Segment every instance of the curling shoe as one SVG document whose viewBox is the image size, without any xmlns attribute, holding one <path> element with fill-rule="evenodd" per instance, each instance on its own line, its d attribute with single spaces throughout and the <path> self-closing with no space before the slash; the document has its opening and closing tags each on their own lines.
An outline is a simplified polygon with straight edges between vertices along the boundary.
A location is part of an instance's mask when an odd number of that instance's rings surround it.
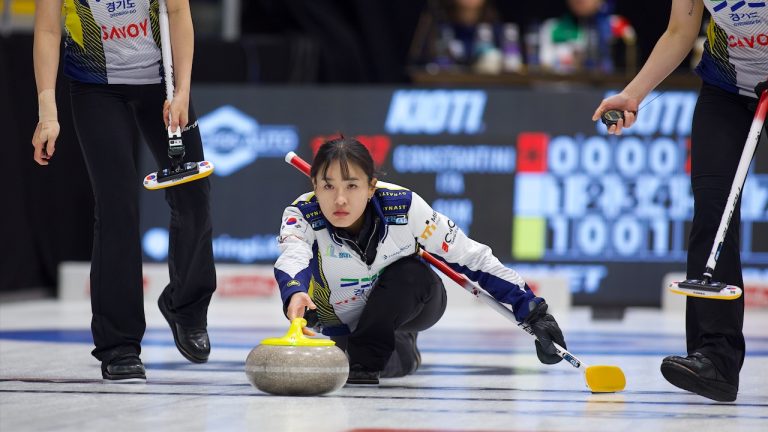
<svg viewBox="0 0 768 432">
<path fill-rule="evenodd" d="M 359 364 L 354 364 L 350 366 L 349 375 L 346 382 L 349 385 L 378 385 L 380 372 L 378 371 L 370 370 Z"/>
<path fill-rule="evenodd" d="M 207 363 L 210 352 L 210 342 L 206 327 L 187 328 L 180 325 L 173 319 L 171 314 L 161 296 L 158 300 L 159 309 L 171 328 L 175 344 L 180 353 L 188 360 L 194 363 Z"/>
<path fill-rule="evenodd" d="M 104 380 L 108 380 L 117 383 L 142 383 L 146 382 L 145 369 L 142 362 L 137 354 L 127 354 L 118 356 L 105 363 L 102 363 L 102 376 Z"/>
<path fill-rule="evenodd" d="M 407 332 L 399 331 L 395 333 L 395 349 L 380 375 L 383 378 L 391 378 L 407 376 L 415 372 L 421 364 L 421 355 L 417 345 L 418 332 Z"/>
<path fill-rule="evenodd" d="M 660 369 L 662 374 L 666 380 L 675 386 L 713 400 L 723 402 L 731 402 L 737 399 L 738 386 L 728 382 L 717 369 L 710 359 L 699 352 L 695 352 L 687 357 L 669 356 L 663 359 Z"/>
</svg>

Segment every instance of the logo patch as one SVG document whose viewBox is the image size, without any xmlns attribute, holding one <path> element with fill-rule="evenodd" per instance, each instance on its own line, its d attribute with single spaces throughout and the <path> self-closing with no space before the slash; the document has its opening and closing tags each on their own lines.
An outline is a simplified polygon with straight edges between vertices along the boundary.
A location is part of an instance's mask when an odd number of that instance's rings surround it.
<svg viewBox="0 0 768 432">
<path fill-rule="evenodd" d="M 121 26 L 114 26 L 110 28 L 106 26 L 102 25 L 102 40 L 127 39 L 132 39 L 140 36 L 147 37 L 148 33 L 148 21 L 146 18 L 143 22 L 137 23 L 133 23 Z"/>
<path fill-rule="evenodd" d="M 447 252 L 447 244 L 453 244 L 455 240 L 458 230 L 455 223 L 452 220 L 448 219 L 447 224 L 449 228 L 449 232 L 445 235 L 443 245 L 443 249 Z"/>
<path fill-rule="evenodd" d="M 325 255 L 331 258 L 336 258 L 345 259 L 352 258 L 352 255 L 350 253 L 343 251 L 336 252 L 336 249 L 334 245 L 328 245 L 328 247 Z"/>
<path fill-rule="evenodd" d="M 403 214 L 401 215 L 393 215 L 385 216 L 385 222 L 390 225 L 407 225 L 408 223 L 408 219 L 407 215 Z"/>
<path fill-rule="evenodd" d="M 437 227 L 436 225 L 427 220 L 426 222 L 427 226 L 424 229 L 420 236 L 421 239 L 426 240 L 430 238 L 433 234 Z"/>
<path fill-rule="evenodd" d="M 216 167 L 214 174 L 223 177 L 230 175 L 254 162 L 259 157 L 276 157 L 283 158 L 286 153 L 293 151 L 298 147 L 298 132 L 294 126 L 284 125 L 261 125 L 252 117 L 245 114 L 232 106 L 227 105 L 218 108 L 199 118 L 199 126 L 206 156 Z"/>
<path fill-rule="evenodd" d="M 316 220 L 311 222 L 311 225 L 312 229 L 316 231 L 321 229 L 325 228 L 325 221 L 322 219 L 318 219 Z"/>
</svg>

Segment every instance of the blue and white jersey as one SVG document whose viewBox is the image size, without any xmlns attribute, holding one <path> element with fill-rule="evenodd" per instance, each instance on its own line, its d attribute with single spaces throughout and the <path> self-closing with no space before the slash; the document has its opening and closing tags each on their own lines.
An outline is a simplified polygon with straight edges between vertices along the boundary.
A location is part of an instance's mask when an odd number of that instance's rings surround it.
<svg viewBox="0 0 768 432">
<path fill-rule="evenodd" d="M 706 83 L 712 84 L 731 92 L 756 98 L 754 89 L 758 82 L 768 80 L 768 0 L 702 0 L 712 17 L 707 30 L 704 53 L 696 71 Z"/>
<path fill-rule="evenodd" d="M 325 335 L 342 335 L 354 331 L 377 278 L 387 266 L 402 258 L 413 255 L 421 247 L 445 262 L 477 283 L 497 300 L 511 305 L 519 322 L 528 315 L 527 304 L 536 297 L 517 273 L 501 264 L 489 247 L 470 239 L 447 217 L 435 211 L 416 193 L 393 184 L 378 182 L 371 204 L 380 222 L 379 241 L 375 260 L 369 265 L 344 241 L 338 237 L 323 215 L 314 193 L 305 193 L 284 210 L 279 240 L 280 254 L 274 270 L 284 304 L 296 292 L 308 292 L 317 307 L 318 317 Z"/>
<path fill-rule="evenodd" d="M 104 84 L 155 84 L 161 82 L 161 58 L 159 28 L 159 0 L 64 0 L 63 6 L 66 34 L 64 49 L 64 74 L 74 80 L 87 83 Z"/>
</svg>

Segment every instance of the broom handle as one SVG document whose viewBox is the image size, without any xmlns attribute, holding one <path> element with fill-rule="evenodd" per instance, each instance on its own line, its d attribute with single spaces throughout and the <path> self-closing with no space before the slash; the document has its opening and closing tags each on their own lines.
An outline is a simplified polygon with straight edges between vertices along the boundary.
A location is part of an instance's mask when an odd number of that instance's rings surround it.
<svg viewBox="0 0 768 432">
<path fill-rule="evenodd" d="M 746 179 L 747 173 L 757 146 L 768 109 L 768 90 L 765 90 L 761 95 L 745 145 L 736 172 L 728 198 L 706 266 L 704 276 L 711 279 L 725 239 L 726 233 Z"/>
<path fill-rule="evenodd" d="M 173 68 L 172 53 L 169 21 L 166 0 L 159 0 L 159 23 L 161 42 L 161 50 L 164 73 L 165 86 L 166 90 L 166 98 L 169 102 L 173 100 L 174 90 L 175 92 L 173 73 Z"/>
</svg>

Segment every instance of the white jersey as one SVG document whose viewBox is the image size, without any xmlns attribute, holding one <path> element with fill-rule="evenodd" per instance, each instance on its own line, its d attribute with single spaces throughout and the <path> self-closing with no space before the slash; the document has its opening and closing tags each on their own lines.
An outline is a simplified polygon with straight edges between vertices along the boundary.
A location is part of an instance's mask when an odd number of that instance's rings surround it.
<svg viewBox="0 0 768 432">
<path fill-rule="evenodd" d="M 159 5 L 158 0 L 64 0 L 64 11 L 66 33 L 64 55 L 64 71 L 66 76 L 79 82 L 102 84 L 155 84 L 161 82 L 161 58 L 158 17 Z"/>
<path fill-rule="evenodd" d="M 706 83 L 712 84 L 731 92 L 756 98 L 754 89 L 757 84 L 768 79 L 768 0 L 703 0 L 712 17 L 708 27 L 704 53 L 696 71 Z"/>
<path fill-rule="evenodd" d="M 393 184 L 378 182 L 371 204 L 379 221 L 379 240 L 375 259 L 369 266 L 353 247 L 336 235 L 334 229 L 324 217 L 313 193 L 304 194 L 285 210 L 279 238 L 280 255 L 275 264 L 275 275 L 279 285 L 284 306 L 296 292 L 308 292 L 316 306 L 323 333 L 327 335 L 347 334 L 355 330 L 363 309 L 379 275 L 387 266 L 400 259 L 415 254 L 421 247 L 479 284 L 499 301 L 512 305 L 516 317 L 521 321 L 527 317 L 529 300 L 537 298 L 517 273 L 501 264 L 489 247 L 471 240 L 447 217 L 435 211 L 416 193 Z"/>
</svg>

